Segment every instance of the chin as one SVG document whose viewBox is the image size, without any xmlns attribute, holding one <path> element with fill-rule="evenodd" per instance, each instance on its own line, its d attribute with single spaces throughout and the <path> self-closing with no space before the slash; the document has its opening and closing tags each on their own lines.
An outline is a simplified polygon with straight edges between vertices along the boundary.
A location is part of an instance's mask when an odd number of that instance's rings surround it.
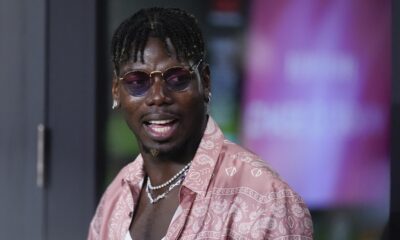
<svg viewBox="0 0 400 240">
<path fill-rule="evenodd" d="M 146 152 L 150 152 L 151 148 L 159 151 L 159 156 L 168 156 L 181 155 L 188 150 L 189 150 L 189 140 L 185 140 L 184 142 L 183 140 L 180 142 L 173 142 L 155 143 L 143 145 Z"/>
<path fill-rule="evenodd" d="M 160 152 L 160 154 L 168 154 L 166 155 L 172 154 L 176 152 L 182 152 L 186 147 L 185 148 L 184 144 L 160 144 L 159 146 L 158 144 L 158 149 Z"/>
</svg>

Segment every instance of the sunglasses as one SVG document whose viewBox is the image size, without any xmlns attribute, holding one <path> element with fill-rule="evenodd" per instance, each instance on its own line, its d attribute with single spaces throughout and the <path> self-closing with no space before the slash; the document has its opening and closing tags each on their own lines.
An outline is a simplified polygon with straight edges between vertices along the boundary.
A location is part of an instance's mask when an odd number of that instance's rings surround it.
<svg viewBox="0 0 400 240">
<path fill-rule="evenodd" d="M 129 93 L 133 96 L 144 96 L 154 83 L 154 78 L 152 77 L 156 74 L 160 74 L 162 78 L 165 82 L 167 89 L 174 92 L 184 91 L 188 88 L 192 79 L 192 75 L 198 67 L 202 61 L 201 58 L 198 63 L 192 66 L 189 66 L 189 68 L 181 66 L 176 66 L 169 68 L 164 71 L 155 71 L 149 72 L 142 70 L 136 70 L 128 72 L 118 79 L 123 82 L 123 84 Z"/>
</svg>

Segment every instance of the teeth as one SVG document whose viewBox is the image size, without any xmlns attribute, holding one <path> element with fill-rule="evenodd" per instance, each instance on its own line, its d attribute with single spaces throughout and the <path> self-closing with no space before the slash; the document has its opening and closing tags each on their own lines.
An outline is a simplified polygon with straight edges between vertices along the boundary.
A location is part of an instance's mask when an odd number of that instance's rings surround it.
<svg viewBox="0 0 400 240">
<path fill-rule="evenodd" d="M 164 133 L 170 130 L 172 128 L 170 127 L 152 127 L 152 130 L 155 132 L 160 133 Z"/>
<path fill-rule="evenodd" d="M 147 121 L 151 124 L 155 124 L 158 125 L 167 124 L 173 121 L 174 120 L 170 119 L 168 120 L 153 120 Z"/>
</svg>

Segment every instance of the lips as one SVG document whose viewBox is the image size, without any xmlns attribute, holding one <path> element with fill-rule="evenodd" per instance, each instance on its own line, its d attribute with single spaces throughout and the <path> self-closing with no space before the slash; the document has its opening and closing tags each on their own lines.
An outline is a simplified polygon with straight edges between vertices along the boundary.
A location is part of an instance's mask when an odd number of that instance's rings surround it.
<svg viewBox="0 0 400 240">
<path fill-rule="evenodd" d="M 178 122 L 177 118 L 173 118 L 169 116 L 149 116 L 143 123 L 144 128 L 147 133 L 155 140 L 160 141 L 166 140 L 171 137 L 177 129 L 178 123 Z"/>
</svg>

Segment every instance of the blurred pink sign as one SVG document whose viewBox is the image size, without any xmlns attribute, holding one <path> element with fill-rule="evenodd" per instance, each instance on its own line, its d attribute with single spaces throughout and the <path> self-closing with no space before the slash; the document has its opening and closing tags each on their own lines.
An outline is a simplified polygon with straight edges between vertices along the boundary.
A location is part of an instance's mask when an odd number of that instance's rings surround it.
<svg viewBox="0 0 400 240">
<path fill-rule="evenodd" d="M 390 1 L 355 0 L 321 1 L 316 0 L 300 1 L 272 1 L 254 0 L 251 10 L 251 27 L 248 38 L 248 49 L 246 59 L 246 68 L 242 140 L 247 147 L 262 156 L 295 189 L 302 195 L 311 208 L 368 203 L 388 204 L 389 190 L 389 155 L 388 151 L 391 69 L 391 16 Z"/>
</svg>

